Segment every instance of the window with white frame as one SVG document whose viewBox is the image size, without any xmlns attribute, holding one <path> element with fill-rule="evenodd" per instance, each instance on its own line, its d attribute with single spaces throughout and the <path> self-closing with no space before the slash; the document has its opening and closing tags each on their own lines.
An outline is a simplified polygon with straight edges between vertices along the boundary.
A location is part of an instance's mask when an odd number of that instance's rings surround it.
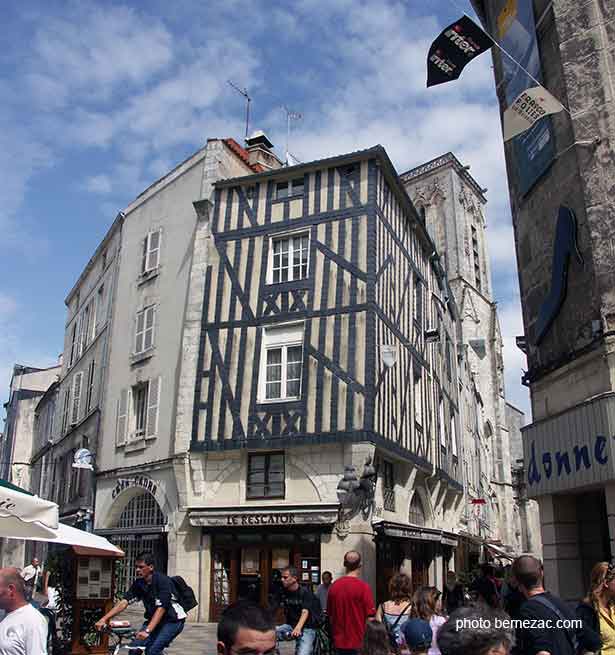
<svg viewBox="0 0 615 655">
<path fill-rule="evenodd" d="M 76 360 L 78 356 L 78 340 L 77 342 L 78 330 L 79 319 L 78 317 L 74 320 L 71 332 L 71 351 L 69 365 L 71 367 Z"/>
<path fill-rule="evenodd" d="M 277 200 L 287 198 L 293 196 L 298 196 L 303 194 L 304 190 L 304 178 L 302 177 L 287 181 L 276 183 L 275 194 L 275 199 Z"/>
<path fill-rule="evenodd" d="M 157 377 L 137 384 L 127 389 L 121 390 L 117 408 L 116 439 L 116 446 L 122 446 L 129 442 L 139 441 L 143 439 L 157 438 L 158 432 L 160 396 L 161 388 L 161 378 Z"/>
<path fill-rule="evenodd" d="M 70 404 L 70 385 L 65 390 L 64 395 L 64 399 L 62 413 L 62 435 L 66 432 L 68 425 L 69 414 Z"/>
<path fill-rule="evenodd" d="M 414 411 L 415 423 L 418 425 L 423 426 L 423 403 L 422 380 L 422 372 L 421 365 L 415 361 L 413 363 L 413 378 L 414 384 L 413 388 L 414 406 Z"/>
<path fill-rule="evenodd" d="M 439 423 L 440 443 L 443 448 L 446 448 L 447 444 L 446 434 L 445 417 L 444 406 L 444 402 L 442 397 L 440 397 L 439 402 Z"/>
<path fill-rule="evenodd" d="M 154 343 L 154 335 L 156 311 L 156 306 L 152 305 L 142 310 L 137 313 L 136 322 L 135 347 L 134 353 L 139 354 L 147 351 L 153 347 Z"/>
<path fill-rule="evenodd" d="M 159 264 L 161 234 L 160 229 L 149 233 L 143 241 L 142 270 L 141 269 L 142 274 L 146 274 L 158 268 Z"/>
<path fill-rule="evenodd" d="M 307 233 L 303 233 L 275 238 L 272 238 L 271 248 L 272 250 L 270 280 L 273 284 L 277 283 L 304 279 L 308 277 L 309 246 L 309 237 Z"/>
<path fill-rule="evenodd" d="M 81 390 L 82 390 L 83 372 L 79 372 L 74 375 L 73 382 L 72 409 L 71 414 L 70 424 L 74 425 L 78 422 L 80 413 Z"/>
<path fill-rule="evenodd" d="M 301 386 L 303 351 L 303 341 L 304 327 L 302 323 L 264 329 L 263 348 L 263 355 L 261 371 L 260 397 L 261 401 L 288 400 L 294 400 L 299 398 L 301 394 Z"/>
<path fill-rule="evenodd" d="M 457 439 L 456 424 L 456 416 L 455 411 L 451 409 L 450 431 L 451 447 L 452 456 L 457 457 L 458 455 Z"/>
<path fill-rule="evenodd" d="M 86 391 L 86 407 L 85 414 L 88 415 L 92 407 L 94 386 L 95 364 L 95 360 L 92 360 L 89 365 L 88 370 L 87 384 Z"/>
</svg>

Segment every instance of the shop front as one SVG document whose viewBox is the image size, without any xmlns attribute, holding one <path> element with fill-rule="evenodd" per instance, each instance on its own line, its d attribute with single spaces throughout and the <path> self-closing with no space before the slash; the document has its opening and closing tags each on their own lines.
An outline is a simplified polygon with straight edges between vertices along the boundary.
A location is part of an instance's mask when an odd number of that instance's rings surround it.
<svg viewBox="0 0 615 655">
<path fill-rule="evenodd" d="M 376 588 L 377 604 L 388 598 L 388 582 L 393 575 L 402 570 L 411 577 L 413 591 L 425 585 L 433 584 L 441 587 L 451 563 L 457 543 L 457 536 L 442 530 L 407 524 L 403 524 L 387 521 L 382 521 L 374 524 L 376 544 L 377 568 L 377 584 Z"/>
<path fill-rule="evenodd" d="M 210 602 L 209 621 L 217 622 L 223 610 L 230 604 L 242 599 L 250 600 L 264 606 L 276 606 L 281 589 L 281 571 L 290 564 L 298 569 L 301 583 L 315 590 L 320 581 L 321 567 L 322 535 L 330 534 L 337 517 L 337 505 L 314 507 L 291 507 L 277 508 L 237 507 L 212 510 L 190 510 L 189 515 L 190 524 L 201 528 L 204 534 L 209 535 L 211 547 Z"/>
</svg>

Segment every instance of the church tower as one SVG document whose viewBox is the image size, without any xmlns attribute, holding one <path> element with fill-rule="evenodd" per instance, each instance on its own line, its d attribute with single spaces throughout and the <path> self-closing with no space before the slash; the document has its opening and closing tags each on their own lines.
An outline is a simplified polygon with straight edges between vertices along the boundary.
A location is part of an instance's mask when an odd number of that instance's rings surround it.
<svg viewBox="0 0 615 655">
<path fill-rule="evenodd" d="M 485 191 L 451 152 L 400 175 L 410 197 L 422 216 L 435 244 L 460 313 L 462 332 L 460 357 L 464 357 L 471 373 L 473 392 L 480 411 L 467 411 L 465 425 L 466 441 L 465 470 L 469 498 L 481 498 L 486 501 L 477 520 L 480 534 L 488 540 L 499 540 L 508 545 L 515 544 L 510 453 L 504 389 L 503 347 L 496 306 L 493 297 L 484 211 L 486 203 Z M 473 520 L 468 511 L 466 520 Z"/>
</svg>

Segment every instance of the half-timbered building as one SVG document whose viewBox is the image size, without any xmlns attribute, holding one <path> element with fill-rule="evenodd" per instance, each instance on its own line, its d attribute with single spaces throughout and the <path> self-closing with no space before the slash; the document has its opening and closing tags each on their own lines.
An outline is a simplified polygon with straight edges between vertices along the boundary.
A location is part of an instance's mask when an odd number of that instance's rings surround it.
<svg viewBox="0 0 615 655">
<path fill-rule="evenodd" d="M 383 147 L 379 147 L 302 165 L 216 182 L 213 200 L 195 203 L 197 213 L 208 217 L 212 235 L 202 267 L 193 267 L 193 287 L 203 293 L 198 343 L 185 334 L 180 388 L 192 379 L 183 373 L 197 354 L 192 407 L 178 403 L 177 451 L 188 445 L 189 453 L 178 481 L 181 502 L 192 530 L 193 562 L 198 565 L 202 615 L 214 620 L 229 602 L 244 596 L 264 603 L 279 583 L 277 571 L 289 562 L 300 568 L 302 581 L 316 585 L 324 569 L 340 575 L 343 553 L 353 547 L 364 554 L 364 578 L 384 596 L 383 581 L 401 566 L 412 572 L 414 583 L 441 583 L 457 542 L 453 531 L 460 508 L 462 491 L 456 308 L 434 246 L 423 221 L 409 199 Z M 378 473 L 374 508 L 340 522 L 337 484 L 349 465 L 360 474 L 367 458 L 372 458 Z M 191 417 L 190 443 L 182 445 L 181 424 L 185 425 Z"/>
</svg>

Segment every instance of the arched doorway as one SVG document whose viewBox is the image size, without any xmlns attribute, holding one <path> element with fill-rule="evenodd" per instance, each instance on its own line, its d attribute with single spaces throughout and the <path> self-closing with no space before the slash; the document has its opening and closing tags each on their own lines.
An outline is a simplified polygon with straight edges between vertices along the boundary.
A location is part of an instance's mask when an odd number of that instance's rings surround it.
<svg viewBox="0 0 615 655">
<path fill-rule="evenodd" d="M 122 592 L 129 587 L 135 576 L 135 561 L 138 554 L 144 552 L 150 552 L 154 555 L 156 570 L 166 573 L 168 556 L 167 545 L 167 536 L 165 531 L 166 519 L 154 496 L 148 492 L 143 492 L 130 499 L 122 511 L 113 530 L 114 534 L 110 536 L 111 541 L 126 553 L 117 580 L 117 591 Z"/>
</svg>

